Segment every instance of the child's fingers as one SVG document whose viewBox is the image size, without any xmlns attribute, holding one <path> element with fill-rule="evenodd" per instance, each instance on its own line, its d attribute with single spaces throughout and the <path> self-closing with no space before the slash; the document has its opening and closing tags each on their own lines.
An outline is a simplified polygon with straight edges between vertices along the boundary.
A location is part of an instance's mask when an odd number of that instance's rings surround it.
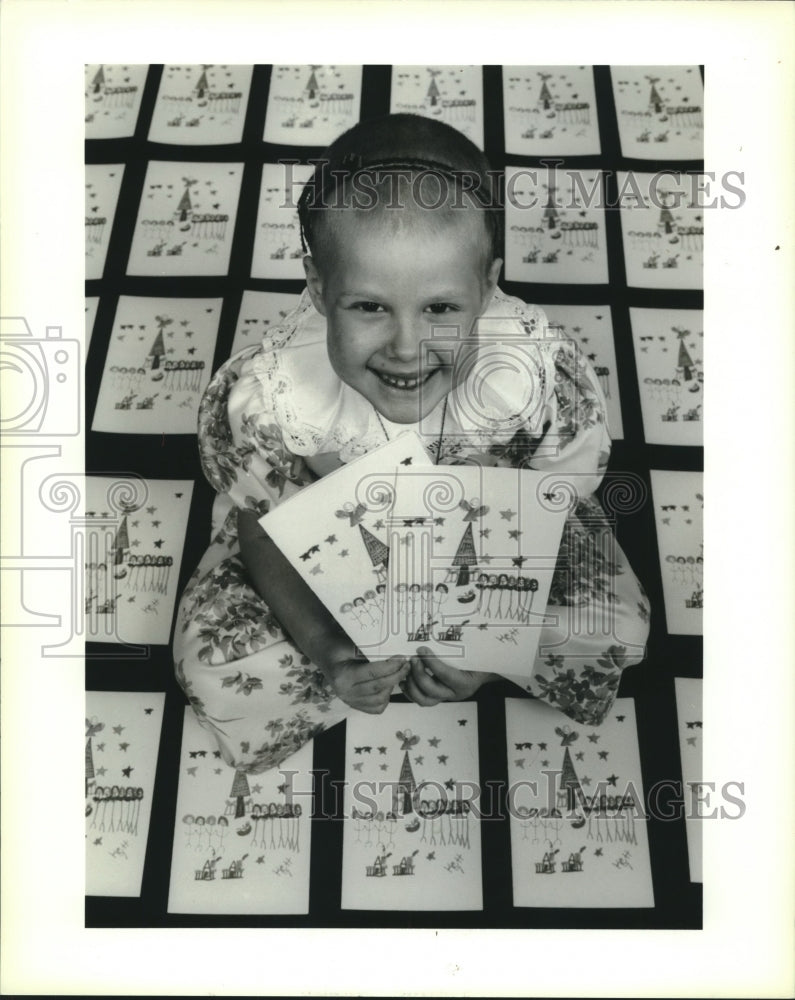
<svg viewBox="0 0 795 1000">
<path fill-rule="evenodd" d="M 408 662 L 406 658 L 402 656 L 394 656 L 386 660 L 367 662 L 360 667 L 361 682 L 375 681 L 392 677 L 408 670 Z"/>
<path fill-rule="evenodd" d="M 432 697 L 425 694 L 417 685 L 412 674 L 409 675 L 401 686 L 405 694 L 413 701 L 419 705 L 425 707 L 432 707 L 440 703 L 441 699 Z"/>
<path fill-rule="evenodd" d="M 448 686 L 452 687 L 461 677 L 462 671 L 454 667 L 435 656 L 428 647 L 422 647 L 418 651 L 421 655 L 421 659 L 429 669 L 436 680 Z"/>
<path fill-rule="evenodd" d="M 422 658 L 414 658 L 411 665 L 410 676 L 418 688 L 428 697 L 443 700 L 455 699 L 456 695 L 453 689 L 428 672 Z"/>
</svg>

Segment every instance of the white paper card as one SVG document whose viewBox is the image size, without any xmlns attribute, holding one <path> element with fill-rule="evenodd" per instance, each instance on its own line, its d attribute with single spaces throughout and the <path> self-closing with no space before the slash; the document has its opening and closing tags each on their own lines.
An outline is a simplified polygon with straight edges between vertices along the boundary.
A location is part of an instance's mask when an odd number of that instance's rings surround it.
<svg viewBox="0 0 795 1000">
<path fill-rule="evenodd" d="M 630 287 L 672 289 L 701 289 L 703 285 L 703 258 L 704 230 L 703 209 L 699 206 L 691 184 L 671 176 L 634 172 L 630 174 L 618 172 L 619 204 L 627 283 Z"/>
<path fill-rule="evenodd" d="M 381 716 L 352 712 L 347 721 L 342 876 L 342 909 L 377 910 L 482 910 L 481 847 L 479 813 L 473 806 L 479 784 L 477 706 L 474 702 L 445 703 L 429 709 L 410 704 L 391 703 Z"/>
<path fill-rule="evenodd" d="M 87 639 L 101 642 L 140 644 L 165 644 L 169 640 L 193 486 L 191 480 L 126 480 L 122 477 L 88 476 L 86 480 L 85 607 L 84 621 Z"/>
<path fill-rule="evenodd" d="M 86 696 L 86 743 L 85 747 L 86 895 L 140 897 L 165 697 L 164 693 L 112 692 L 87 691 Z"/>
<path fill-rule="evenodd" d="M 707 808 L 697 787 L 703 780 L 702 758 L 703 754 L 702 695 L 703 682 L 699 679 L 685 678 L 674 678 L 677 711 L 679 742 L 683 782 L 683 793 L 685 805 L 685 821 L 690 877 L 691 882 L 702 882 L 703 831 L 701 811 Z"/>
<path fill-rule="evenodd" d="M 703 86 L 698 66 L 615 66 L 610 68 L 622 156 L 631 158 L 663 160 L 703 159 Z"/>
<path fill-rule="evenodd" d="M 650 470 L 667 627 L 669 634 L 702 635 L 703 608 L 703 472 Z"/>
<path fill-rule="evenodd" d="M 257 775 L 248 775 L 226 766 L 211 736 L 200 726 L 191 708 L 185 708 L 168 906 L 168 913 L 227 914 L 307 914 L 309 901 L 310 821 L 312 809 L 312 745 L 311 741 L 279 767 Z"/>
<path fill-rule="evenodd" d="M 85 280 L 98 279 L 102 277 L 124 169 L 124 164 L 104 165 L 91 164 L 85 166 Z"/>
<path fill-rule="evenodd" d="M 166 64 L 163 70 L 148 136 L 150 142 L 190 145 L 237 143 L 241 142 L 250 89 L 252 72 L 251 66 L 229 64 L 215 65 L 186 65 Z"/>
<path fill-rule="evenodd" d="M 508 166 L 505 170 L 506 184 L 506 253 L 505 272 L 507 280 L 540 283 L 608 284 L 608 271 L 603 202 L 603 178 L 601 172 L 529 168 Z"/>
<path fill-rule="evenodd" d="M 703 433 L 704 364 L 703 359 L 703 314 L 701 310 L 649 309 L 629 308 L 638 377 L 645 440 L 651 444 L 703 446 Z"/>
<path fill-rule="evenodd" d="M 304 146 L 327 146 L 359 120 L 362 83 L 362 67 L 350 65 L 274 65 L 272 69 L 265 122 L 264 142 Z"/>
<path fill-rule="evenodd" d="M 389 113 L 405 113 L 416 114 L 441 121 L 455 128 L 466 136 L 482 150 L 484 145 L 483 110 L 483 89 L 482 68 L 477 66 L 425 66 L 415 65 L 403 66 L 393 65 Z"/>
<path fill-rule="evenodd" d="M 314 167 L 307 164 L 291 164 L 265 163 L 263 168 L 251 273 L 252 278 L 279 279 L 304 279 L 303 260 L 304 253 L 301 244 L 297 205 L 303 186 L 312 175 Z"/>
<path fill-rule="evenodd" d="M 597 728 L 581 726 L 547 705 L 522 699 L 506 699 L 506 720 L 514 906 L 579 908 L 586 907 L 652 907 L 654 903 L 634 705 L 633 699 L 618 699 L 610 716 Z"/>
<path fill-rule="evenodd" d="M 222 303 L 222 299 L 181 299 L 120 296 L 114 322 L 91 430 L 120 433 L 196 434 L 200 398 L 210 378 Z"/>
<path fill-rule="evenodd" d="M 526 156 L 563 155 L 569 156 L 597 154 L 601 153 L 593 72 L 592 66 L 533 66 L 503 66 L 503 95 L 506 153 Z"/>
<path fill-rule="evenodd" d="M 92 334 L 99 302 L 99 297 L 93 296 L 85 298 L 85 356 L 88 356 Z"/>
<path fill-rule="evenodd" d="M 89 140 L 130 137 L 134 135 L 149 65 L 120 65 L 86 64 L 84 68 L 85 80 L 85 138 Z"/>
<path fill-rule="evenodd" d="M 205 276 L 227 275 L 243 169 L 241 163 L 204 163 L 149 161 L 127 269 L 129 275 L 152 276 Z"/>
</svg>

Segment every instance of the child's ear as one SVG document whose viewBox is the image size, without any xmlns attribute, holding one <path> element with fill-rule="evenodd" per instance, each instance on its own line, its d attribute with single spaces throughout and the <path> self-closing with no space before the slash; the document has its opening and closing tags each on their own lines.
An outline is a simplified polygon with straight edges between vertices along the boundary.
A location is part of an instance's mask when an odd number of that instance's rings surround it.
<svg viewBox="0 0 795 1000">
<path fill-rule="evenodd" d="M 323 283 L 322 278 L 313 259 L 309 254 L 303 257 L 303 265 L 307 281 L 307 287 L 310 297 L 315 308 L 321 315 L 326 315 L 323 299 Z"/>
</svg>

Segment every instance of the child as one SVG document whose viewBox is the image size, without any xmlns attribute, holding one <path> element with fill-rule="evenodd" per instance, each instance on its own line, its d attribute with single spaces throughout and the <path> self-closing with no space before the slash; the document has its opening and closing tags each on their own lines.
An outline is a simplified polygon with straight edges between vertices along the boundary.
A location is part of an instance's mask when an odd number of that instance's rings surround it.
<svg viewBox="0 0 795 1000">
<path fill-rule="evenodd" d="M 357 125 L 331 145 L 299 202 L 307 286 L 296 309 L 258 345 L 245 349 L 219 368 L 205 393 L 199 416 L 199 443 L 204 472 L 219 494 L 214 511 L 215 537 L 182 596 L 175 637 L 176 673 L 201 723 L 214 733 L 227 764 L 254 773 L 279 765 L 316 734 L 356 710 L 380 714 L 398 689 L 422 707 L 468 698 L 497 675 L 458 670 L 421 649 L 374 663 L 366 661 L 257 523 L 257 518 L 313 481 L 411 427 L 420 434 L 434 462 L 530 467 L 569 477 L 576 497 L 565 527 L 549 603 L 553 624 L 544 625 L 533 670 L 518 662 L 515 682 L 585 725 L 601 723 L 613 703 L 622 668 L 641 660 L 648 631 L 648 604 L 593 494 L 605 469 L 610 447 L 599 383 L 574 342 L 549 338 L 543 313 L 496 289 L 501 263 L 501 215 L 494 177 L 480 151 L 461 134 L 442 123 L 411 115 L 394 115 Z M 485 376 L 476 365 L 479 336 L 505 341 L 505 357 L 522 362 L 517 369 Z"/>
</svg>

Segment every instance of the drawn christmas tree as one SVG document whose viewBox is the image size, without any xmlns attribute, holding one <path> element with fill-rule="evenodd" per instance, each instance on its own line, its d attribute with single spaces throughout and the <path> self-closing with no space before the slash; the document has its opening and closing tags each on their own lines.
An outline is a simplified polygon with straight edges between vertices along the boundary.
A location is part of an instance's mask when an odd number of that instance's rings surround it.
<svg viewBox="0 0 795 1000">
<path fill-rule="evenodd" d="M 152 371 L 159 369 L 161 360 L 166 354 L 162 330 L 159 330 L 150 349 L 147 360 Z"/>
<path fill-rule="evenodd" d="M 190 196 L 190 188 L 198 182 L 195 179 L 183 178 L 182 179 L 186 186 L 175 213 L 178 217 L 178 222 L 183 222 L 187 221 L 192 210 L 192 204 Z"/>
<path fill-rule="evenodd" d="M 547 228 L 551 230 L 556 228 L 559 215 L 554 203 L 554 197 L 556 189 L 554 185 L 547 188 L 548 194 L 547 203 L 543 212 L 543 218 L 547 224 Z"/>
<path fill-rule="evenodd" d="M 315 67 L 313 67 L 310 73 L 309 79 L 304 89 L 307 95 L 308 100 L 315 100 L 317 93 L 320 88 L 314 71 Z"/>
<path fill-rule="evenodd" d="M 245 804 L 245 798 L 251 795 L 246 775 L 244 772 L 237 770 L 234 776 L 232 787 L 230 794 L 232 798 L 236 799 L 235 818 L 239 818 L 244 817 L 246 813 Z"/>
<path fill-rule="evenodd" d="M 672 196 L 669 192 L 661 192 L 660 197 L 662 204 L 658 224 L 658 228 L 663 230 L 664 234 L 670 234 L 674 232 L 675 228 L 675 221 L 669 201 Z"/>
<path fill-rule="evenodd" d="M 431 107 L 436 106 L 441 95 L 438 87 L 436 83 L 435 77 L 432 76 L 426 95 L 426 98 L 429 102 Z"/>
<path fill-rule="evenodd" d="M 207 66 L 203 66 L 201 74 L 194 88 L 197 99 L 201 100 L 209 88 L 209 84 L 206 72 Z"/>
<path fill-rule="evenodd" d="M 119 566 L 123 563 L 128 553 L 130 547 L 128 531 L 127 515 L 124 516 L 115 536 L 113 545 L 114 551 L 114 557 L 113 566 Z"/>
<path fill-rule="evenodd" d="M 561 791 L 565 792 L 566 798 L 566 809 L 571 812 L 576 808 L 578 801 L 582 795 L 581 785 L 573 764 L 568 747 L 565 747 L 560 784 Z"/>
<path fill-rule="evenodd" d="M 646 78 L 650 84 L 649 108 L 656 114 L 662 113 L 663 108 L 663 102 L 656 88 L 655 84 L 659 82 L 659 78 L 648 76 Z"/>
<path fill-rule="evenodd" d="M 685 337 L 689 336 L 690 332 L 689 330 L 674 327 L 673 329 L 679 340 L 679 349 L 677 367 L 677 374 L 681 374 L 684 381 L 691 381 L 694 377 L 694 363 L 685 344 Z"/>
<path fill-rule="evenodd" d="M 361 537 L 371 562 L 380 579 L 385 575 L 388 563 L 389 555 L 389 547 L 381 541 L 359 523 L 358 527 L 360 531 Z"/>
<path fill-rule="evenodd" d="M 467 525 L 453 561 L 453 567 L 458 569 L 456 586 L 464 586 L 469 584 L 471 572 L 477 567 L 477 556 L 474 541 L 472 522 Z"/>
<path fill-rule="evenodd" d="M 542 84 L 537 104 L 545 110 L 549 110 L 552 104 L 553 99 L 546 82 L 551 76 L 551 74 L 541 74 Z"/>
<path fill-rule="evenodd" d="M 413 811 L 413 798 L 416 791 L 416 784 L 409 757 L 409 751 L 405 750 L 397 788 L 393 791 L 393 813 L 406 815 Z"/>
<path fill-rule="evenodd" d="M 95 94 L 99 93 L 105 83 L 104 66 L 100 65 L 92 81 L 92 92 Z"/>
</svg>

